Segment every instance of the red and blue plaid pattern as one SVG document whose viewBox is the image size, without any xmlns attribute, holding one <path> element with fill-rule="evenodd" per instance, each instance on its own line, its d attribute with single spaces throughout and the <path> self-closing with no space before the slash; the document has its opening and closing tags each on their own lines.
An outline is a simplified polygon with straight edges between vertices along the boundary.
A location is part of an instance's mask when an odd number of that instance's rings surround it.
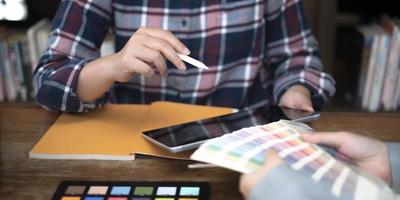
<svg viewBox="0 0 400 200">
<path fill-rule="evenodd" d="M 282 94 L 293 84 L 302 84 L 311 91 L 314 106 L 318 107 L 334 94 L 334 81 L 331 76 L 322 71 L 322 65 L 318 56 L 318 47 L 304 18 L 302 3 L 298 0 L 272 0 L 268 1 L 256 0 L 137 0 L 63 0 L 54 19 L 48 47 L 35 71 L 34 84 L 38 103 L 50 110 L 73 112 L 80 112 L 103 105 L 105 102 L 148 104 L 154 101 L 170 101 L 197 104 L 243 108 L 259 104 L 269 105 L 277 102 Z M 191 50 L 191 56 L 205 63 L 211 70 L 201 71 L 191 66 L 185 71 L 179 71 L 168 62 L 168 77 L 155 76 L 151 78 L 136 74 L 129 83 L 115 83 L 105 95 L 93 102 L 83 102 L 76 94 L 79 72 L 85 64 L 99 57 L 99 49 L 109 29 L 115 34 L 116 50 L 120 50 L 139 27 L 155 27 L 169 30 Z"/>
</svg>

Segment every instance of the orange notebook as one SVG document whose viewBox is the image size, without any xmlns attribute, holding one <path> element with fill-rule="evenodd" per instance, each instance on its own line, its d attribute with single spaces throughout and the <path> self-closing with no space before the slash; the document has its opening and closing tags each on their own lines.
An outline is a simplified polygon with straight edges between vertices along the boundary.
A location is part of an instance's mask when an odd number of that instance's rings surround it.
<svg viewBox="0 0 400 200">
<path fill-rule="evenodd" d="M 155 102 L 149 105 L 134 105 L 130 104 L 120 105 L 107 105 L 101 109 L 92 111 L 88 113 L 76 115 L 70 114 L 62 114 L 33 148 L 29 154 L 30 158 L 53 159 L 89 159 L 112 160 L 135 160 L 135 154 L 141 154 L 180 159 L 190 159 L 191 151 L 174 154 L 166 151 L 143 139 L 141 135 L 143 131 L 165 127 L 226 114 L 233 112 L 233 108 L 213 107 L 166 102 Z"/>
</svg>

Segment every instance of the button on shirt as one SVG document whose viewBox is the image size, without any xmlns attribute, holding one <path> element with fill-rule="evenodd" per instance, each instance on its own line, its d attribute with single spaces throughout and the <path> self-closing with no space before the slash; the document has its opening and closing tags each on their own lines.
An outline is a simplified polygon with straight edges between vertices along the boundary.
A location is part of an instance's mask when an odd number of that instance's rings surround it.
<svg viewBox="0 0 400 200">
<path fill-rule="evenodd" d="M 159 0 L 155 1 L 145 0 L 128 1 L 124 0 L 63 0 L 54 19 L 48 47 L 41 59 L 34 73 L 34 85 L 37 103 L 50 110 L 72 112 L 81 112 L 101 106 L 107 102 L 122 103 L 148 104 L 154 101 L 171 101 L 184 103 L 243 108 L 258 104 L 269 105 L 276 102 L 291 85 L 302 84 L 310 90 L 314 106 L 318 107 L 334 94 L 334 81 L 331 76 L 323 72 L 319 57 L 317 44 L 304 19 L 301 1 L 290 0 L 284 1 L 241 0 Z M 168 78 L 163 78 L 157 75 L 150 78 L 136 74 L 128 83 L 115 83 L 106 94 L 91 102 L 83 102 L 76 94 L 79 71 L 89 62 L 100 57 L 99 49 L 109 29 L 115 34 L 116 51 L 122 49 L 128 40 L 140 27 L 162 28 L 170 31 L 191 50 L 190 56 L 203 62 L 211 69 L 205 72 L 189 65 L 187 71 L 180 71 L 168 62 Z"/>
</svg>

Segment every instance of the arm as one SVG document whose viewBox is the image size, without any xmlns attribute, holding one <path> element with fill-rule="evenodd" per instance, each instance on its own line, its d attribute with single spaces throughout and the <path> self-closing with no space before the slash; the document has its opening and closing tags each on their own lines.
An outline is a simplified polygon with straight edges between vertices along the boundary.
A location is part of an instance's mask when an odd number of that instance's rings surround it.
<svg viewBox="0 0 400 200">
<path fill-rule="evenodd" d="M 271 199 L 311 199 L 322 199 L 331 200 L 336 199 L 350 200 L 348 199 L 361 200 L 367 199 L 374 200 L 392 200 L 400 198 L 400 196 L 390 189 L 386 183 L 376 176 L 371 176 L 371 174 L 361 168 L 356 169 L 337 160 L 333 167 L 329 169 L 321 179 L 316 179 L 314 176 L 316 172 L 306 168 L 294 169 L 282 160 L 274 150 L 269 150 L 266 155 L 264 167 L 249 174 L 242 175 L 240 181 L 240 189 L 245 199 L 256 200 L 261 200 L 266 198 Z M 332 176 L 333 171 L 339 172 L 337 176 Z M 320 170 L 320 168 L 314 170 Z"/>
<path fill-rule="evenodd" d="M 186 46 L 182 43 L 169 31 L 153 28 L 143 27 L 134 32 L 125 45 L 120 51 L 112 55 L 99 58 L 99 49 L 107 31 L 112 15 L 111 2 L 98 1 L 88 2 L 81 0 L 77 1 L 63 1 L 60 7 L 53 24 L 54 29 L 49 40 L 50 44 L 38 67 L 35 71 L 34 83 L 38 103 L 51 110 L 74 112 L 81 112 L 105 103 L 108 89 L 116 82 L 127 82 L 135 75 L 141 74 L 149 77 L 157 73 L 163 76 L 167 76 L 166 58 L 181 70 L 186 69 L 185 65 L 179 57 L 178 52 L 186 55 L 190 53 Z"/>
<path fill-rule="evenodd" d="M 37 102 L 48 110 L 74 112 L 81 112 L 94 107 L 100 106 L 106 102 L 106 94 L 90 102 L 84 102 L 77 94 L 77 85 L 80 72 L 85 65 L 94 60 L 100 56 L 99 49 L 107 32 L 111 19 L 111 1 L 94 1 L 90 2 L 84 1 L 76 1 L 64 0 L 61 3 L 53 21 L 52 28 L 48 42 L 48 46 L 35 70 L 33 83 Z"/>
<path fill-rule="evenodd" d="M 397 200 L 400 196 L 389 189 L 385 183 L 379 179 L 377 179 L 366 174 L 354 174 L 357 178 L 357 182 L 353 190 L 342 190 L 339 196 L 334 195 L 332 192 L 332 182 L 321 180 L 318 182 L 314 180 L 303 170 L 296 171 L 285 164 L 283 164 L 271 170 L 251 191 L 249 197 L 250 200 L 262 200 L 266 198 L 271 199 L 290 200 L 294 199 L 305 200 L 315 200 L 319 199 L 330 200 L 348 200 L 352 199 L 357 200 L 363 200 L 367 199 L 372 200 Z"/>
<path fill-rule="evenodd" d="M 385 144 L 388 146 L 389 157 L 391 170 L 392 179 L 391 177 L 392 183 L 392 187 L 394 191 L 399 192 L 400 192 L 400 143 L 389 143 L 389 142 Z"/>
<path fill-rule="evenodd" d="M 127 82 L 135 75 L 142 74 L 148 77 L 153 76 L 156 72 L 165 78 L 167 74 L 166 58 L 176 65 L 178 69 L 185 70 L 186 66 L 176 53 L 179 52 L 186 55 L 190 53 L 186 46 L 182 43 L 170 32 L 165 30 L 153 28 L 139 28 L 131 37 L 125 45 L 123 49 L 112 55 L 100 58 L 89 63 L 83 68 L 79 77 L 77 90 L 78 96 L 87 101 L 90 101 L 97 98 L 107 91 L 115 81 L 122 82 Z"/>
<path fill-rule="evenodd" d="M 282 160 L 274 150 L 269 150 L 266 154 L 264 167 L 250 174 L 242 175 L 240 181 L 240 190 L 244 197 L 249 200 L 278 199 L 286 200 L 297 199 L 301 200 L 306 199 L 324 199 L 328 200 L 332 199 L 350 199 L 348 194 L 341 193 L 340 198 L 335 197 L 330 190 L 330 185 L 332 185 L 331 181 L 322 180 L 318 182 L 310 178 L 309 171 L 303 170 L 294 170 Z"/>
<path fill-rule="evenodd" d="M 333 78 L 322 71 L 322 65 L 319 56 L 317 43 L 312 34 L 305 20 L 303 12 L 303 6 L 301 1 L 287 0 L 289 1 L 267 1 L 266 10 L 266 62 L 268 66 L 273 69 L 275 73 L 274 94 L 274 100 L 277 104 L 284 93 L 291 87 L 295 85 L 302 85 L 310 91 L 313 106 L 318 109 L 329 97 L 333 95 L 335 91 Z"/>
<path fill-rule="evenodd" d="M 310 199 L 308 200 L 319 199 L 329 200 L 338 199 L 346 199 L 344 198 L 335 198 L 330 191 L 329 185 L 325 182 L 318 183 L 314 181 L 309 177 L 308 177 L 300 171 L 295 171 L 285 164 L 283 164 L 274 169 L 257 184 L 251 191 L 249 200 L 262 200 L 268 197 L 268 199 L 291 200 L 296 199 L 301 200 Z"/>
</svg>

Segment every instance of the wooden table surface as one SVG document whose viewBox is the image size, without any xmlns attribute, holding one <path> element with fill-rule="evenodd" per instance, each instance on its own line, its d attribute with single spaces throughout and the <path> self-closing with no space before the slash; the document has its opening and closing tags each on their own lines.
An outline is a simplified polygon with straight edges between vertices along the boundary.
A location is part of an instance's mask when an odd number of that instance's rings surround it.
<svg viewBox="0 0 400 200">
<path fill-rule="evenodd" d="M 34 105 L 9 105 L 5 104 L 0 106 L 0 198 L 17 200 L 22 199 L 50 199 L 60 181 L 65 180 L 149 181 L 206 181 L 211 183 L 211 194 L 210 199 L 215 200 L 229 199 L 231 200 L 242 199 L 238 189 L 238 183 L 239 173 L 220 168 L 196 169 L 187 170 L 187 165 L 193 162 L 187 161 L 180 161 L 150 157 L 140 156 L 134 161 L 106 161 L 84 160 L 51 160 L 29 159 L 28 154 L 31 149 L 57 118 L 58 114 L 48 112 Z M 347 130 L 389 141 L 400 141 L 400 114 L 394 113 L 382 113 L 378 114 L 334 112 L 323 112 L 320 120 L 310 124 L 316 131 L 334 131 Z"/>
</svg>

